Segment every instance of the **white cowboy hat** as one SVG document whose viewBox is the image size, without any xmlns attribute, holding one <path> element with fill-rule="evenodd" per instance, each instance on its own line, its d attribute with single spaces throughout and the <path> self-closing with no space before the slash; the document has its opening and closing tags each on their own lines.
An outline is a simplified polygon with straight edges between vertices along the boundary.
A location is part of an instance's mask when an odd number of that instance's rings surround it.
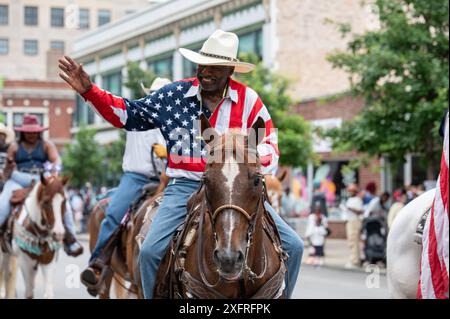
<svg viewBox="0 0 450 319">
<path fill-rule="evenodd" d="M 0 123 L 0 133 L 5 134 L 6 136 L 6 144 L 10 144 L 14 139 L 15 138 L 15 134 L 14 131 L 7 127 L 2 123 Z"/>
<path fill-rule="evenodd" d="M 201 49 L 198 53 L 188 49 L 180 48 L 179 51 L 185 58 L 197 64 L 204 65 L 235 66 L 235 72 L 242 73 L 246 73 L 251 71 L 254 69 L 255 65 L 249 63 L 241 62 L 237 59 L 239 40 L 237 35 L 233 33 L 220 30 L 216 30 L 204 43 Z"/>
<path fill-rule="evenodd" d="M 142 83 L 140 83 L 143 90 L 147 95 L 154 91 L 156 91 L 165 86 L 166 85 L 170 84 L 172 82 L 169 80 L 170 79 L 157 77 L 152 83 L 150 88 L 146 88 Z"/>
</svg>

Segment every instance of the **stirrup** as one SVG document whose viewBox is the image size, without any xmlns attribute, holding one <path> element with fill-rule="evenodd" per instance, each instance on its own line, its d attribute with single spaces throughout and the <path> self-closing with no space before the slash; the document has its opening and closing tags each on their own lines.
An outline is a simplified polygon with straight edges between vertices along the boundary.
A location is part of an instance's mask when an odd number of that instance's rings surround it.
<svg viewBox="0 0 450 319">
<path fill-rule="evenodd" d="M 98 295 L 101 290 L 102 287 L 101 287 L 106 278 L 113 273 L 113 272 L 110 266 L 105 265 L 102 269 L 97 281 L 94 285 L 93 281 L 87 280 L 83 276 L 86 270 L 82 272 L 81 276 L 80 277 L 81 281 L 87 288 L 89 294 L 95 297 Z M 95 271 L 94 267 L 91 266 L 89 267 Z M 91 279 L 93 278 L 88 278 Z"/>
</svg>

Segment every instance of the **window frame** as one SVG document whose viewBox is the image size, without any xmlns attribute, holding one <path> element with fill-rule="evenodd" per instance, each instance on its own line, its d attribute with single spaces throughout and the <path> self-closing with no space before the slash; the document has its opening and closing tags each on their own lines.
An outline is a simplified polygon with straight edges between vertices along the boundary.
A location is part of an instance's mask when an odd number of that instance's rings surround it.
<svg viewBox="0 0 450 319">
<path fill-rule="evenodd" d="M 2 40 L 6 41 L 3 43 L 6 43 L 6 52 L 4 53 L 3 54 L 1 50 L 0 53 L 0 55 L 8 55 L 9 53 L 9 38 L 0 38 L 0 41 L 4 41 Z"/>
<path fill-rule="evenodd" d="M 79 14 L 79 29 L 89 29 L 90 27 L 90 9 L 88 8 L 80 8 L 79 11 L 78 16 Z M 86 25 L 82 25 L 82 12 L 86 12 L 87 13 L 86 17 L 87 19 L 87 23 Z"/>
<path fill-rule="evenodd" d="M 100 27 L 111 22 L 111 10 L 109 9 L 99 9 L 97 12 L 97 26 Z M 108 22 L 102 23 L 100 23 L 103 17 L 102 18 L 101 13 L 105 13 L 107 12 L 108 14 Z"/>
<path fill-rule="evenodd" d="M 24 39 L 23 42 L 23 51 L 24 55 L 29 56 L 37 56 L 39 53 L 39 41 L 36 39 Z M 27 43 L 36 43 L 36 49 L 35 53 L 32 53 L 28 52 L 27 54 Z"/>
<path fill-rule="evenodd" d="M 65 12 L 64 8 L 58 7 L 51 7 L 50 10 L 50 26 L 53 28 L 64 28 L 65 24 Z M 56 12 L 61 12 L 62 9 L 62 25 L 59 24 L 59 16 L 55 16 Z M 58 20 L 55 19 L 58 18 Z M 58 24 L 56 23 L 57 21 L 58 23 Z"/>
<path fill-rule="evenodd" d="M 0 8 L 4 8 L 6 10 L 0 12 L 5 12 L 6 14 L 2 16 L 1 14 L 0 17 L 0 25 L 9 25 L 9 5 L 7 4 L 0 4 Z"/>
<path fill-rule="evenodd" d="M 35 6 L 24 6 L 24 25 L 27 26 L 38 26 L 39 22 L 39 7 Z M 35 17 L 34 15 L 35 21 L 30 21 L 33 23 L 27 23 L 27 17 L 29 18 L 31 17 L 27 16 L 27 9 L 34 9 Z"/>
</svg>

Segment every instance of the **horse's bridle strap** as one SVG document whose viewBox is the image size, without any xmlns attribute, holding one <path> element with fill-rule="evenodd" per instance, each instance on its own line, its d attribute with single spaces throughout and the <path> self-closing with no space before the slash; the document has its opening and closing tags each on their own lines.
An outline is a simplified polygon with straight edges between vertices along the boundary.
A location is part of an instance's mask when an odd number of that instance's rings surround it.
<svg viewBox="0 0 450 319">
<path fill-rule="evenodd" d="M 237 211 L 244 215 L 247 220 L 250 221 L 251 221 L 252 218 L 251 217 L 245 210 L 238 206 L 231 204 L 227 204 L 219 207 L 215 210 L 212 216 L 212 218 L 213 222 L 216 218 L 216 217 L 222 210 L 227 209 L 232 209 Z"/>
</svg>

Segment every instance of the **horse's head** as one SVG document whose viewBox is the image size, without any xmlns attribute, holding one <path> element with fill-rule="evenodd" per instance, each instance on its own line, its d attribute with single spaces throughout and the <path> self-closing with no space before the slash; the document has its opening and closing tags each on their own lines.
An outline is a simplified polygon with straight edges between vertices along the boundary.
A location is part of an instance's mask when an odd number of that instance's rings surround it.
<svg viewBox="0 0 450 319">
<path fill-rule="evenodd" d="M 40 208 L 40 220 L 36 221 L 39 223 L 39 227 L 47 229 L 49 233 L 53 235 L 56 240 L 60 241 L 63 239 L 65 231 L 63 223 L 63 219 L 65 212 L 65 204 L 66 200 L 64 191 L 64 187 L 67 183 L 70 177 L 53 177 L 46 178 L 41 174 L 41 180 L 38 186 L 37 198 Z"/>
<path fill-rule="evenodd" d="M 226 279 L 233 280 L 239 278 L 245 265 L 247 248 L 258 207 L 262 205 L 263 177 L 260 171 L 261 166 L 257 154 L 257 146 L 264 137 L 264 122 L 260 117 L 255 123 L 247 136 L 239 130 L 232 130 L 221 136 L 212 128 L 207 118 L 202 115 L 201 120 L 202 135 L 209 147 L 209 155 L 203 179 L 208 208 L 216 241 L 213 259 L 221 276 Z"/>
</svg>

